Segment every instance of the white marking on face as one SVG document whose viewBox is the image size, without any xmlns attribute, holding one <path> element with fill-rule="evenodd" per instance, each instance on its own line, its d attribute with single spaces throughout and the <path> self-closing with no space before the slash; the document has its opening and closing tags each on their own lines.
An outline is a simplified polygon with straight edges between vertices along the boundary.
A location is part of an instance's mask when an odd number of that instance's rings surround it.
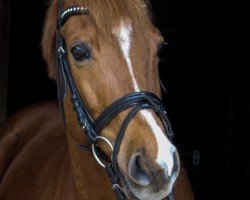
<svg viewBox="0 0 250 200">
<path fill-rule="evenodd" d="M 119 30 L 118 37 L 119 43 L 124 57 L 128 66 L 129 70 L 130 73 L 132 78 L 133 84 L 134 87 L 136 92 L 139 92 L 140 90 L 136 81 L 135 76 L 133 70 L 132 64 L 130 56 L 130 51 L 132 39 L 131 37 L 132 29 L 131 23 L 127 23 L 121 22 L 121 25 Z"/>
<path fill-rule="evenodd" d="M 157 123 L 152 114 L 152 113 L 146 110 L 145 110 L 140 111 L 140 112 L 147 122 L 155 136 L 157 143 L 158 143 L 157 162 L 168 174 L 168 176 L 171 176 L 173 168 L 174 163 L 173 158 L 173 153 L 175 150 L 175 148 L 167 138 L 161 128 Z M 118 38 L 119 44 L 122 51 L 124 57 L 128 66 L 129 71 L 132 78 L 133 86 L 136 92 L 140 91 L 137 81 L 136 81 L 130 56 L 130 51 L 131 47 L 132 39 L 131 35 L 133 30 L 132 27 L 131 23 L 126 23 L 122 21 L 118 31 L 114 31 L 115 34 Z"/>
<path fill-rule="evenodd" d="M 168 176 L 171 176 L 173 168 L 174 163 L 173 154 L 175 148 L 170 142 L 165 135 L 161 128 L 157 123 L 152 114 L 152 113 L 146 110 L 142 110 L 141 112 L 144 117 L 150 126 L 152 131 L 154 134 L 156 138 L 157 143 L 158 143 L 157 162 L 168 174 Z"/>
</svg>

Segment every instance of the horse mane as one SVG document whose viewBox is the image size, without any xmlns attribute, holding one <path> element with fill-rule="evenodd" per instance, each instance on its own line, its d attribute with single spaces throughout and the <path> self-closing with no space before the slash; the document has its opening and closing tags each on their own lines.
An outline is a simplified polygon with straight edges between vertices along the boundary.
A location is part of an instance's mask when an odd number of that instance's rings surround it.
<svg viewBox="0 0 250 200">
<path fill-rule="evenodd" d="M 134 29 L 137 31 L 145 31 L 146 28 L 151 25 L 151 20 L 149 8 L 149 4 L 148 0 L 62 0 L 65 6 L 71 6 L 73 5 L 84 6 L 90 9 L 90 14 L 93 18 L 99 31 L 108 37 L 110 37 L 112 34 L 111 28 L 120 23 L 122 19 L 130 19 L 133 24 Z M 56 75 L 55 70 L 56 62 L 55 55 L 56 29 L 58 13 L 59 3 L 60 0 L 52 0 L 48 9 L 44 27 L 42 43 L 42 50 L 43 56 L 48 65 L 49 77 L 55 79 Z"/>
</svg>

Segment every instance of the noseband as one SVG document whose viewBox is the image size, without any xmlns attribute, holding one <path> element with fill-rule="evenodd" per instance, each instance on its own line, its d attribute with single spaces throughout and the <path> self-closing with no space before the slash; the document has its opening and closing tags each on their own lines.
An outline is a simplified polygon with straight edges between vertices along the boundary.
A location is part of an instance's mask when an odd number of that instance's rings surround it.
<svg viewBox="0 0 250 200">
<path fill-rule="evenodd" d="M 87 137 L 89 142 L 92 146 L 92 151 L 94 156 L 100 165 L 105 168 L 105 170 L 110 178 L 116 195 L 118 200 L 127 199 L 120 185 L 125 180 L 119 169 L 117 162 L 117 158 L 120 146 L 127 127 L 133 118 L 140 110 L 147 109 L 153 110 L 161 120 L 168 137 L 172 142 L 173 134 L 172 129 L 162 102 L 155 94 L 148 92 L 135 92 L 128 94 L 114 102 L 104 110 L 102 114 L 95 120 L 92 118 L 80 96 L 78 91 L 68 62 L 67 55 L 66 44 L 60 32 L 60 30 L 70 17 L 76 15 L 89 15 L 89 9 L 82 7 L 71 7 L 65 10 L 64 11 L 63 7 L 61 2 L 59 10 L 58 23 L 57 28 L 58 28 L 56 48 L 57 62 L 57 76 L 58 98 L 63 118 L 65 121 L 63 102 L 66 97 L 67 89 L 69 89 L 71 93 L 71 99 L 73 107 L 76 113 L 79 124 L 83 129 Z M 114 148 L 112 145 L 105 137 L 100 136 L 100 133 L 113 118 L 123 111 L 129 109 L 130 109 L 121 126 L 115 141 Z M 107 159 L 98 147 L 98 140 L 102 140 L 108 144 L 112 151 L 112 159 Z M 172 191 L 168 197 L 170 200 L 174 200 Z M 106 165 L 101 161 L 100 157 L 104 157 Z"/>
</svg>

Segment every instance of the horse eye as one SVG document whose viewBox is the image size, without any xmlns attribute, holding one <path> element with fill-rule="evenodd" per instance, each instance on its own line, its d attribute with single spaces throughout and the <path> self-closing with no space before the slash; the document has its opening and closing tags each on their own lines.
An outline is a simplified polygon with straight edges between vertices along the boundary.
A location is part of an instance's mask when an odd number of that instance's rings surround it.
<svg viewBox="0 0 250 200">
<path fill-rule="evenodd" d="M 83 45 L 77 45 L 73 47 L 72 46 L 71 52 L 73 56 L 76 61 L 83 61 L 90 58 L 91 55 L 89 47 L 85 46 L 87 45 L 81 44 Z"/>
<path fill-rule="evenodd" d="M 157 56 L 160 57 L 161 57 L 166 47 L 167 46 L 165 42 L 161 43 L 158 47 L 157 52 Z"/>
</svg>

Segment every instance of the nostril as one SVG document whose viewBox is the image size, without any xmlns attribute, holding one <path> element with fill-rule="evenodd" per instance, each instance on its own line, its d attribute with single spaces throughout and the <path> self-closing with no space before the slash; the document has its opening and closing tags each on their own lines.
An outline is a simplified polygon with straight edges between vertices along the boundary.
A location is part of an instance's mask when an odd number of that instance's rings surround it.
<svg viewBox="0 0 250 200">
<path fill-rule="evenodd" d="M 141 159 L 143 158 L 139 155 L 133 155 L 129 163 L 129 173 L 130 177 L 134 183 L 140 186 L 145 187 L 150 184 L 151 180 L 150 176 L 148 175 L 147 174 L 145 167 L 143 165 Z"/>
<path fill-rule="evenodd" d="M 180 164 L 179 157 L 177 150 L 176 149 L 173 153 L 173 161 L 174 163 L 172 172 L 171 177 L 177 177 L 179 173 L 180 168 Z"/>
</svg>

